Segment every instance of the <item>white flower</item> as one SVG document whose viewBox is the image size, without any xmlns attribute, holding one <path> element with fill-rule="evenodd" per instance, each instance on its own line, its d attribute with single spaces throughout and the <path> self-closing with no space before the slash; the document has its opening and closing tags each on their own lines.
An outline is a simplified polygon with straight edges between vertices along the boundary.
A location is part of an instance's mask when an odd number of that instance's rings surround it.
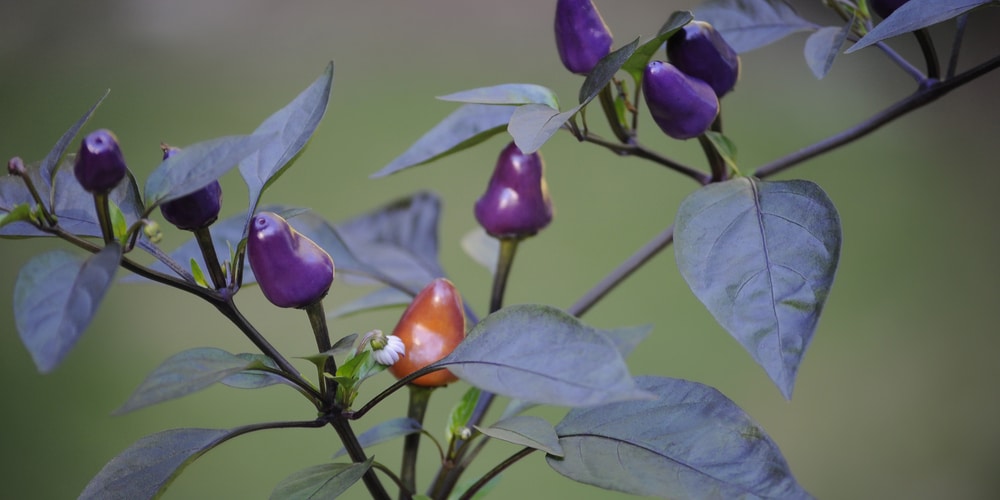
<svg viewBox="0 0 1000 500">
<path fill-rule="evenodd" d="M 401 339 L 396 336 L 390 335 L 376 340 L 374 338 L 371 344 L 372 348 L 372 355 L 376 362 L 383 365 L 390 366 L 399 360 L 405 353 L 405 347 Z"/>
</svg>

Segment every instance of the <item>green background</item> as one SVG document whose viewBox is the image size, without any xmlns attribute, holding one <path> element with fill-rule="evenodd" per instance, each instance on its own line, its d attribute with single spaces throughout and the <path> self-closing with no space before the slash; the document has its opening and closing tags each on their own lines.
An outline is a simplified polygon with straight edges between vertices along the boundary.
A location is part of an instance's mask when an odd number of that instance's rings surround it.
<svg viewBox="0 0 1000 500">
<path fill-rule="evenodd" d="M 994 73 L 860 141 L 782 175 L 819 182 L 840 210 L 845 232 L 840 271 L 791 400 L 786 402 L 762 372 L 687 290 L 668 249 L 586 315 L 585 321 L 601 328 L 653 323 L 653 334 L 630 359 L 633 373 L 685 378 L 716 386 L 762 424 L 780 446 L 801 484 L 820 498 L 991 498 L 999 488 L 998 360 L 996 199 L 999 74 Z M 418 189 L 434 189 L 446 202 L 441 228 L 441 261 L 468 301 L 481 312 L 488 299 L 489 275 L 463 254 L 457 241 L 476 224 L 471 211 L 507 138 L 501 137 L 431 165 L 378 180 L 367 179 L 455 107 L 432 98 L 452 91 L 507 82 L 533 82 L 553 88 L 568 108 L 581 81 L 560 66 L 551 36 L 553 1 L 464 2 L 188 0 L 1 3 L 0 11 L 0 156 L 37 160 L 107 87 L 113 91 L 86 129 L 109 128 L 117 133 L 130 166 L 141 181 L 158 164 L 160 140 L 181 146 L 221 135 L 248 133 L 318 76 L 330 58 L 336 62 L 334 90 L 327 116 L 302 159 L 266 195 L 264 201 L 308 206 L 336 222 Z M 66 362 L 50 375 L 39 375 L 17 337 L 10 306 L 17 270 L 36 253 L 67 245 L 47 240 L 0 240 L 0 496 L 7 498 L 74 498 L 105 462 L 142 436 L 173 427 L 230 427 L 265 420 L 311 418 L 315 411 L 287 387 L 250 392 L 221 387 L 121 417 L 109 416 L 150 370 L 176 351 L 202 345 L 247 352 L 253 346 L 207 305 L 173 290 L 150 285 L 117 285 Z M 543 150 L 557 215 L 552 226 L 520 248 L 507 303 L 540 302 L 565 307 L 672 220 L 678 203 L 696 187 L 690 180 L 638 159 L 623 158 L 559 133 Z M 801 55 L 804 33 L 743 56 L 743 79 L 724 103 L 727 134 L 739 145 L 739 163 L 748 170 L 841 130 L 911 92 L 915 85 L 874 48 L 840 58 L 822 82 L 812 77 Z M 266 498 L 275 483 L 300 468 L 325 462 L 338 445 L 330 429 L 271 431 L 241 438 L 210 452 L 186 471 L 164 498 Z M 494 491 L 495 498 L 615 498 L 620 496 L 573 482 L 549 471 L 538 454 L 511 467 Z M 308 353 L 313 345 L 304 313 L 270 308 L 257 289 L 248 288 L 237 302 L 275 344 L 288 353 Z M 598 2 L 619 44 L 653 33 L 673 10 L 692 6 L 691 2 Z M 982 60 L 996 49 L 997 8 L 972 17 L 963 68 Z M 696 143 L 668 140 L 647 120 L 640 126 L 646 145 L 690 164 L 702 165 Z M 333 335 L 392 328 L 400 310 L 332 322 Z M 440 436 L 448 409 L 464 389 L 458 384 L 435 394 L 426 426 Z M 247 196 L 237 175 L 224 177 L 225 216 L 243 211 Z M 404 412 L 405 396 L 401 393 L 358 424 L 359 430 Z M 488 447 L 474 473 L 516 450 L 498 442 Z M 336 285 L 325 303 L 332 308 L 363 291 Z M 397 467 L 399 443 L 373 448 L 376 459 Z M 910 36 L 890 42 L 921 65 Z M 805 14 L 819 23 L 837 24 L 811 1 Z M 949 45 L 950 23 L 933 30 L 942 53 Z M 421 484 L 432 471 L 432 447 L 425 444 Z M 187 236 L 168 229 L 163 247 L 174 248 Z M 360 402 L 390 381 L 388 376 L 370 382 Z M 536 412 L 556 422 L 560 410 Z M 348 496 L 365 497 L 358 486 Z"/>
</svg>

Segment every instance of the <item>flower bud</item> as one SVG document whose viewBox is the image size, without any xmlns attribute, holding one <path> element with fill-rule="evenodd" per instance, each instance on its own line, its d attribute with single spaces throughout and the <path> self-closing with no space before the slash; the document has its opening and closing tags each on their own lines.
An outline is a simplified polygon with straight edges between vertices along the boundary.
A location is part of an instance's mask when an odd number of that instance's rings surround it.
<svg viewBox="0 0 1000 500">
<path fill-rule="evenodd" d="M 475 217 L 488 234 L 498 238 L 520 238 L 533 235 L 550 223 L 553 216 L 553 210 L 546 182 L 543 175 L 544 164 L 540 153 L 524 154 L 512 141 L 500 154 L 485 193 L 478 199 L 474 207 Z"/>
<path fill-rule="evenodd" d="M 87 135 L 83 140 L 76 158 L 74 168 L 74 175 L 85 190 L 94 193 L 107 193 L 117 185 L 125 175 L 127 168 L 116 137 L 113 133 L 105 129 L 101 129 Z"/>
<path fill-rule="evenodd" d="M 696 78 L 688 76 L 671 64 L 666 62 L 654 61 L 647 65 L 642 83 L 642 88 L 647 105 L 654 120 L 663 132 L 673 138 L 682 140 L 696 137 L 708 130 L 719 112 L 719 103 L 716 94 L 708 84 Z"/>
<path fill-rule="evenodd" d="M 163 203 L 160 207 L 161 213 L 165 219 L 180 229 L 193 230 L 206 227 L 216 221 L 221 209 L 222 197 L 221 184 L 216 180 L 206 186 L 187 195 Z M 169 147 L 163 145 L 163 160 L 167 159 L 180 149 Z"/>
<path fill-rule="evenodd" d="M 592 0 L 558 0 L 554 24 L 557 48 L 561 61 L 570 72 L 578 74 L 588 74 L 600 60 L 610 52 L 613 41 L 612 35 Z"/>
<path fill-rule="evenodd" d="M 908 0 L 870 0 L 869 4 L 872 10 L 884 19 L 886 18 L 904 4 L 908 2 Z"/>
<path fill-rule="evenodd" d="M 16 176 L 24 176 L 27 174 L 27 170 L 21 158 L 15 156 L 8 161 L 8 171 L 9 175 Z"/>
<path fill-rule="evenodd" d="M 699 79 L 709 84 L 719 98 L 732 90 L 739 77 L 740 61 L 738 54 L 709 23 L 701 21 L 692 21 L 669 38 L 667 45 L 667 55 L 670 62 L 685 74 Z"/>
<path fill-rule="evenodd" d="M 270 212 L 260 212 L 252 221 L 247 243 L 247 258 L 265 297 L 276 306 L 287 308 L 300 308 L 310 305 L 325 296 L 333 282 L 335 271 L 334 263 L 329 254 L 311 240 L 294 230 L 282 217 Z"/>
</svg>

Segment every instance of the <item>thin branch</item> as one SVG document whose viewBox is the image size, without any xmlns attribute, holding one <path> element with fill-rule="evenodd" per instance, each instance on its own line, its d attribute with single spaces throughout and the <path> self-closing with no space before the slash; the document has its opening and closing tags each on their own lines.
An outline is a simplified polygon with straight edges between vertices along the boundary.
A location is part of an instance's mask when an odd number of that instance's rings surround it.
<svg viewBox="0 0 1000 500">
<path fill-rule="evenodd" d="M 585 142 L 588 142 L 602 146 L 621 156 L 633 156 L 649 160 L 678 172 L 696 181 L 701 185 L 705 185 L 709 183 L 711 176 L 703 172 L 660 155 L 653 151 L 647 149 L 634 140 L 631 144 L 621 144 L 608 141 L 596 135 L 587 132 L 579 139 Z"/>
<path fill-rule="evenodd" d="M 952 44 L 950 57 L 946 75 L 946 79 L 951 79 L 957 70 L 959 56 L 968 20 L 968 13 L 958 16 L 956 23 L 956 29 L 954 38 Z"/>
<path fill-rule="evenodd" d="M 458 500 L 468 500 L 474 497 L 477 492 L 479 491 L 504 470 L 521 459 L 529 455 L 536 450 L 535 448 L 525 447 L 512 455 L 496 466 L 485 474 L 465 491 Z"/>
</svg>

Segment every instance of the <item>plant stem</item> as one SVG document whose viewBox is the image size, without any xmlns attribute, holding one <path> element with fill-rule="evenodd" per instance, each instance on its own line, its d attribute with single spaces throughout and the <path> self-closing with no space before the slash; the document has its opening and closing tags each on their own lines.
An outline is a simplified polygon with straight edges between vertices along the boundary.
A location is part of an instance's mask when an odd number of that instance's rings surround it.
<svg viewBox="0 0 1000 500">
<path fill-rule="evenodd" d="M 405 436 L 400 476 L 402 483 L 399 498 L 402 500 L 416 492 L 416 467 L 420 441 L 422 437 L 422 433 L 410 433 Z M 425 417 L 427 407 L 434 388 L 430 387 L 424 387 L 411 384 L 409 388 L 409 402 L 407 416 L 422 425 Z"/>
<path fill-rule="evenodd" d="M 17 161 L 19 171 L 15 174 L 21 178 L 35 202 L 39 207 L 42 216 L 48 226 L 56 226 L 56 219 L 51 215 L 39 193 L 31 177 L 23 166 L 23 161 L 18 157 L 11 159 L 11 162 Z"/>
<path fill-rule="evenodd" d="M 596 285 L 589 290 L 579 299 L 566 310 L 568 314 L 579 317 L 585 313 L 608 293 L 673 241 L 673 226 L 670 226 L 652 239 L 617 267 Z"/>
<path fill-rule="evenodd" d="M 883 42 L 876 42 L 874 45 L 880 49 L 896 64 L 905 72 L 915 79 L 919 83 L 924 81 L 926 77 L 919 69 L 914 66 Z"/>
<path fill-rule="evenodd" d="M 612 90 L 614 83 L 610 82 L 599 92 L 599 99 L 603 110 L 612 131 L 618 140 L 624 144 L 630 144 L 632 137 L 621 120 L 618 114 L 614 96 Z"/>
<path fill-rule="evenodd" d="M 335 429 L 352 461 L 356 463 L 363 463 L 368 459 L 355 434 L 352 429 L 348 420 L 339 415 L 334 415 L 330 422 L 331 426 Z M 373 499 L 380 500 L 390 500 L 390 496 L 376 475 L 374 469 L 369 469 L 364 475 L 362 479 Z"/>
<path fill-rule="evenodd" d="M 319 299 L 304 308 L 309 319 L 311 328 L 313 331 L 319 355 L 327 352 L 332 348 L 327 325 L 325 312 L 322 303 L 322 299 Z M 328 379 L 325 374 L 335 375 L 337 370 L 336 361 L 332 355 L 328 355 L 325 359 L 323 371 L 320 375 L 319 383 L 321 392 L 327 404 L 331 403 L 335 398 L 337 383 L 331 379 Z"/>
<path fill-rule="evenodd" d="M 927 68 L 927 77 L 936 80 L 940 78 L 940 67 L 937 54 L 931 37 L 926 27 L 913 32 L 924 56 Z"/>
<path fill-rule="evenodd" d="M 753 173 L 754 177 L 762 178 L 774 175 L 793 166 L 863 137 L 892 121 L 932 102 L 961 86 L 995 69 L 1000 66 L 1000 55 L 989 60 L 948 80 L 935 82 L 921 87 L 911 95 L 897 102 L 860 123 L 841 132 L 758 168 Z"/>
<path fill-rule="evenodd" d="M 208 226 L 196 229 L 193 232 L 202 254 L 211 279 L 216 290 L 226 288 L 227 284 L 215 248 L 211 235 L 210 229 Z"/>
<path fill-rule="evenodd" d="M 951 52 L 949 59 L 949 63 L 946 74 L 946 79 L 952 78 L 957 70 L 958 61 L 966 27 L 968 22 L 968 13 L 957 16 L 955 35 L 952 43 Z"/>
<path fill-rule="evenodd" d="M 583 135 L 580 140 L 602 146 L 621 156 L 633 156 L 651 161 L 671 169 L 693 179 L 701 185 L 705 185 L 710 182 L 711 176 L 691 167 L 685 165 L 663 156 L 653 151 L 647 149 L 633 139 L 632 144 L 619 144 L 608 141 L 598 136 L 588 132 Z"/>
<path fill-rule="evenodd" d="M 113 227 L 111 223 L 108 193 L 95 193 L 93 196 L 97 218 L 100 225 L 103 238 L 106 244 L 115 240 Z"/>
<path fill-rule="evenodd" d="M 459 500 L 468 500 L 474 497 L 477 492 L 485 486 L 501 472 L 521 459 L 529 455 L 537 449 L 525 447 L 509 457 L 489 471 L 480 478 L 463 493 Z"/>
<path fill-rule="evenodd" d="M 490 314 L 499 310 L 502 306 L 507 282 L 514 258 L 518 247 L 521 240 L 516 238 L 502 238 L 498 240 L 500 245 L 492 288 L 489 310 Z"/>
</svg>

